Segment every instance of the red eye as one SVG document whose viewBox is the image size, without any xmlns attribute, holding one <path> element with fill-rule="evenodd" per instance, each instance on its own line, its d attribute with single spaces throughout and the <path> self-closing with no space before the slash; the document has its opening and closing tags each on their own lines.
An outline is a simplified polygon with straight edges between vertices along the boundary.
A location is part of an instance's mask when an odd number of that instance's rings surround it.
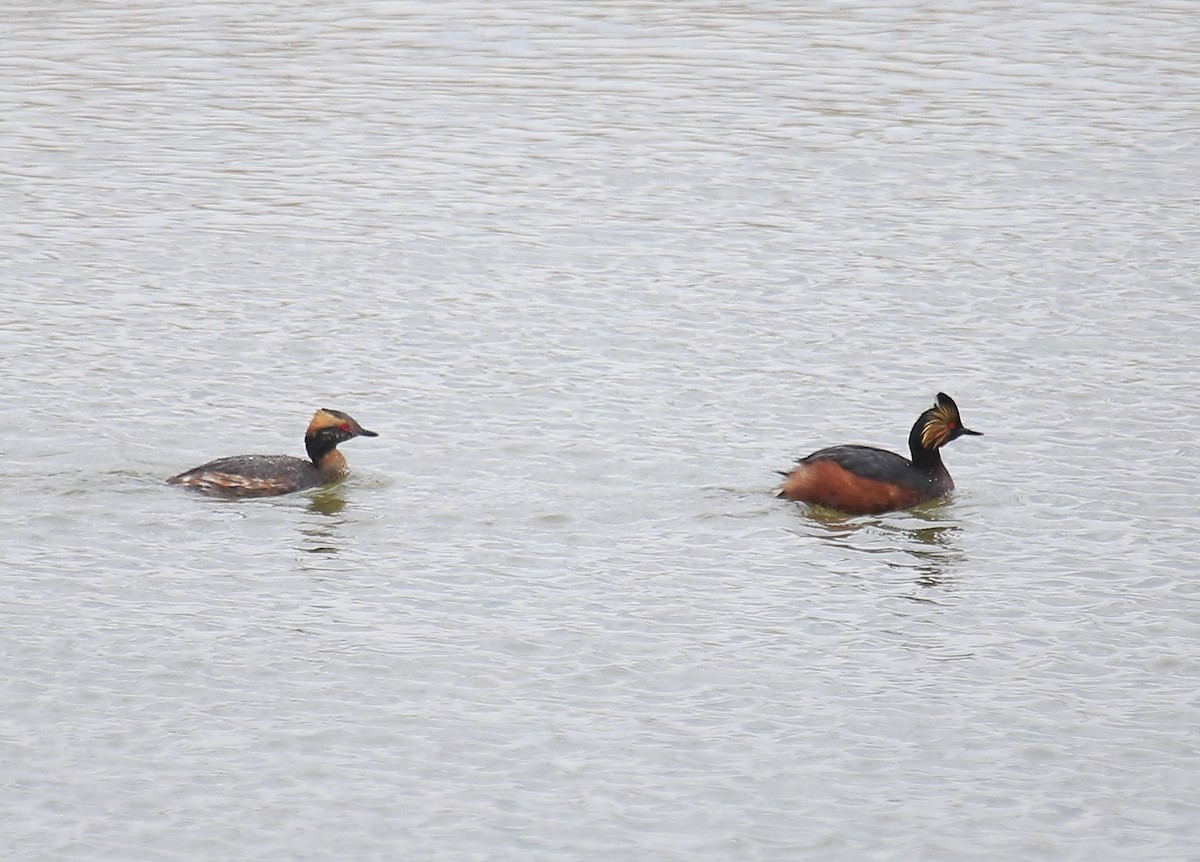
<svg viewBox="0 0 1200 862">
<path fill-rule="evenodd" d="M 350 433 L 351 429 L 349 425 L 344 423 L 339 426 L 341 430 L 346 431 L 344 432 Z"/>
</svg>

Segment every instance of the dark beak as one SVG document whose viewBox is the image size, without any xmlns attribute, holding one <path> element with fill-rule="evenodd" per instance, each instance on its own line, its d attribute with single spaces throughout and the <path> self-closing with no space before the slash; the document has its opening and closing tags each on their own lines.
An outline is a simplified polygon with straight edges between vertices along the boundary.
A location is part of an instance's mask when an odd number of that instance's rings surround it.
<svg viewBox="0 0 1200 862">
<path fill-rule="evenodd" d="M 358 436 L 373 437 L 380 436 L 375 432 L 360 428 L 358 431 Z M 969 432 L 972 433 L 977 433 L 975 432 Z"/>
<path fill-rule="evenodd" d="M 983 436 L 983 432 L 979 432 L 962 427 L 960 429 L 961 433 L 965 435 L 978 436 Z"/>
</svg>

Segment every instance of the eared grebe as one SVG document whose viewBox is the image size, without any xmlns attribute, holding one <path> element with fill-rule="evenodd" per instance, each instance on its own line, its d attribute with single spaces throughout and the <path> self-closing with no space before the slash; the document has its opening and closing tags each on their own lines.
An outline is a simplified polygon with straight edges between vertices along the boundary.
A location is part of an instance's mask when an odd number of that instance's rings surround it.
<svg viewBox="0 0 1200 862">
<path fill-rule="evenodd" d="M 776 496 L 822 506 L 850 514 L 874 514 L 905 508 L 943 496 L 954 488 L 954 483 L 941 459 L 939 448 L 962 435 L 982 435 L 963 426 L 956 403 L 944 393 L 938 393 L 935 406 L 920 415 L 908 436 L 912 461 L 892 452 L 860 445 L 842 445 L 819 450 L 800 460 L 793 470 L 780 473 L 786 477 Z"/>
<path fill-rule="evenodd" d="M 183 485 L 212 495 L 228 497 L 259 497 L 280 495 L 339 481 L 348 475 L 348 466 L 344 457 L 336 448 L 338 444 L 359 436 L 376 437 L 376 432 L 365 430 L 350 415 L 336 410 L 322 409 L 315 413 L 305 435 L 305 445 L 310 460 L 283 455 L 272 456 L 254 455 L 233 456 L 215 460 L 165 480 L 170 484 Z"/>
</svg>

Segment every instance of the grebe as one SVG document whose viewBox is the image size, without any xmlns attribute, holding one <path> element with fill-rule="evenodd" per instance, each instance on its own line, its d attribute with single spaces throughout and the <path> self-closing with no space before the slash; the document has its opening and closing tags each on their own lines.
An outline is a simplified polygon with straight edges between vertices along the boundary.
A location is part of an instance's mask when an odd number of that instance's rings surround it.
<svg viewBox="0 0 1200 862">
<path fill-rule="evenodd" d="M 862 445 L 841 445 L 819 450 L 800 460 L 793 470 L 780 473 L 786 477 L 776 496 L 784 499 L 818 505 L 850 514 L 874 514 L 901 509 L 943 496 L 954 488 L 954 483 L 941 459 L 939 448 L 963 435 L 983 436 L 978 432 L 963 427 L 956 403 L 947 394 L 938 393 L 935 406 L 920 415 L 908 436 L 912 461 L 892 452 Z"/>
<path fill-rule="evenodd" d="M 231 456 L 212 461 L 167 479 L 167 483 L 189 487 L 211 495 L 229 497 L 259 497 L 281 495 L 342 480 L 348 475 L 348 464 L 336 446 L 357 436 L 376 437 L 377 433 L 363 428 L 350 415 L 336 410 L 320 409 L 314 415 L 305 434 L 305 445 L 310 460 L 283 455 L 270 456 L 256 455 Z"/>
</svg>

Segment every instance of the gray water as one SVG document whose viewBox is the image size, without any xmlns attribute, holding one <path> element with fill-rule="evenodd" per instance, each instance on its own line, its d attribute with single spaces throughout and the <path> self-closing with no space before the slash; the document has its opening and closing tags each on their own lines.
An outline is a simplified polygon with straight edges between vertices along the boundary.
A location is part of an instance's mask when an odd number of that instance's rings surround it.
<svg viewBox="0 0 1200 862">
<path fill-rule="evenodd" d="M 1200 858 L 1200 758 L 1197 386 L 1200 19 L 1192 2 L 471 3 L 7 3 L 0 11 L 0 407 L 0 858 L 18 860 L 1192 860 Z M 772 499 L 774 471 L 818 447 L 853 441 L 903 450 L 910 424 L 943 390 L 984 435 L 945 450 L 959 490 L 939 504 L 873 518 L 836 518 Z M 164 477 L 223 454 L 302 452 L 303 427 L 318 406 L 344 410 L 381 435 L 343 446 L 355 473 L 341 487 L 268 500 L 215 502 L 161 484 Z"/>
</svg>

